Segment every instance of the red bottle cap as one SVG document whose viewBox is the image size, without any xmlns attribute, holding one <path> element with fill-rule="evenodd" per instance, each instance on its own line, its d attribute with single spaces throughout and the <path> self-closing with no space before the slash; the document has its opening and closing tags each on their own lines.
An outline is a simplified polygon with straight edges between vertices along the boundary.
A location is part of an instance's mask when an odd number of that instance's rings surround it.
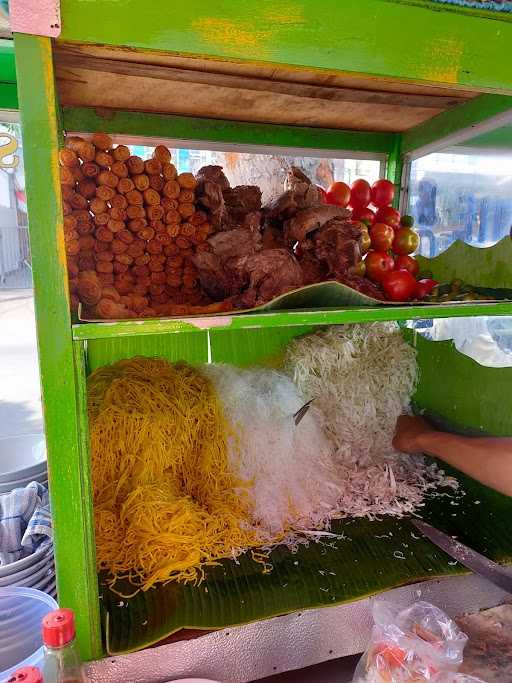
<svg viewBox="0 0 512 683">
<path fill-rule="evenodd" d="M 8 678 L 6 683 L 43 683 L 43 678 L 41 673 L 39 669 L 35 667 L 29 666 L 17 670 Z"/>
<path fill-rule="evenodd" d="M 50 647 L 61 647 L 69 643 L 74 639 L 75 635 L 74 612 L 70 609 L 64 608 L 55 610 L 49 613 L 43 618 L 42 627 L 42 636 L 44 644 Z"/>
</svg>

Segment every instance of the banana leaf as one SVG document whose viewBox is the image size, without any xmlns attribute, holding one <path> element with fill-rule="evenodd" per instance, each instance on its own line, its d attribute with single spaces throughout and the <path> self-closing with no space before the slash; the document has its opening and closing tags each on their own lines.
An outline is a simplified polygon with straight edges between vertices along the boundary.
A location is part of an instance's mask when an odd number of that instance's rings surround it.
<svg viewBox="0 0 512 683">
<path fill-rule="evenodd" d="M 217 629 L 302 610 L 353 602 L 398 586 L 435 578 L 468 573 L 466 569 L 420 536 L 407 519 L 386 518 L 379 521 L 356 519 L 336 522 L 331 530 L 341 538 L 324 538 L 321 543 L 313 542 L 294 553 L 279 547 L 271 553 L 270 560 L 273 570 L 267 574 L 247 553 L 236 562 L 228 560 L 208 570 L 206 580 L 198 586 L 170 583 L 138 594 L 132 599 L 120 598 L 100 581 L 106 648 L 109 654 L 127 653 L 150 645 L 183 628 L 202 629 Z M 457 473 L 464 494 L 431 499 L 421 515 L 430 523 L 498 562 L 512 562 L 512 540 L 509 521 L 512 514 L 512 499 L 497 493 Z"/>
<path fill-rule="evenodd" d="M 421 271 L 428 271 L 432 273 L 432 277 L 440 282 L 449 282 L 457 277 L 472 286 L 480 293 L 499 301 L 512 299 L 512 240 L 508 236 L 495 245 L 485 249 L 473 247 L 461 241 L 454 242 L 445 252 L 434 258 L 417 257 Z M 337 281 L 327 281 L 299 288 L 281 295 L 263 305 L 250 309 L 211 314 L 211 316 L 231 316 L 237 313 L 241 313 L 332 308 L 419 305 L 432 305 L 431 301 L 392 302 L 379 300 L 361 293 Z M 78 314 L 80 320 L 86 322 L 102 322 L 80 307 Z M 471 301 L 472 304 L 489 303 L 489 301 Z M 203 314 L 189 317 L 210 317 Z M 447 306 L 458 302 L 450 301 Z"/>
<path fill-rule="evenodd" d="M 433 578 L 468 573 L 465 569 L 419 535 L 407 519 L 384 518 L 378 521 L 351 519 L 334 522 L 332 531 L 341 538 L 324 538 L 298 550 L 295 555 L 285 548 L 276 548 L 269 559 L 274 569 L 268 574 L 248 555 L 241 556 L 238 563 L 227 560 L 207 571 L 206 580 L 199 586 L 168 583 L 128 600 L 109 590 L 101 576 L 102 609 L 106 649 L 111 654 L 127 653 L 152 644 L 181 629 L 216 629 L 302 610 L 353 602 L 398 586 Z M 417 349 L 420 378 L 414 405 L 445 429 L 466 434 L 511 435 L 509 398 L 512 394 L 512 368 L 486 368 L 456 351 L 451 342 L 431 342 L 405 328 L 402 333 Z M 420 513 L 430 523 L 498 562 L 512 563 L 512 535 L 510 531 L 512 500 L 446 467 L 446 471 L 458 479 L 463 494 L 430 498 Z M 271 351 L 262 349 L 263 357 Z"/>
</svg>

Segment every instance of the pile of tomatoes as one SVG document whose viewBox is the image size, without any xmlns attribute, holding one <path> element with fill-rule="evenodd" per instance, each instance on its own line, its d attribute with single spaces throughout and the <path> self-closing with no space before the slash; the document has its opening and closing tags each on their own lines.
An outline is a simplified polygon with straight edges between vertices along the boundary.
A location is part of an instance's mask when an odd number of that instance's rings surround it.
<svg viewBox="0 0 512 683">
<path fill-rule="evenodd" d="M 427 296 L 435 285 L 436 281 L 416 280 L 420 267 L 412 255 L 419 247 L 419 236 L 413 229 L 414 219 L 410 216 L 401 216 L 398 210 L 391 206 L 394 196 L 394 183 L 382 178 L 371 185 L 364 179 L 357 179 L 349 186 L 342 182 L 334 182 L 326 192 L 325 199 L 327 203 L 352 208 L 352 220 L 360 223 L 362 234 L 360 245 L 363 258 L 358 265 L 358 274 L 366 277 L 382 288 L 387 298 L 393 301 L 406 301 Z"/>
</svg>

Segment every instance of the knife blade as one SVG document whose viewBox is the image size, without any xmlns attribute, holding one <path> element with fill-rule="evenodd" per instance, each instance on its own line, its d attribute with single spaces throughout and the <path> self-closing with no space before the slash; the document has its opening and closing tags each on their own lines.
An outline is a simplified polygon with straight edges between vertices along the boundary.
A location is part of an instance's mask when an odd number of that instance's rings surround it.
<svg viewBox="0 0 512 683">
<path fill-rule="evenodd" d="M 466 567 L 508 593 L 512 593 L 512 575 L 503 567 L 479 553 L 422 520 L 418 519 L 412 519 L 411 522 L 424 536 L 450 556 Z"/>
</svg>

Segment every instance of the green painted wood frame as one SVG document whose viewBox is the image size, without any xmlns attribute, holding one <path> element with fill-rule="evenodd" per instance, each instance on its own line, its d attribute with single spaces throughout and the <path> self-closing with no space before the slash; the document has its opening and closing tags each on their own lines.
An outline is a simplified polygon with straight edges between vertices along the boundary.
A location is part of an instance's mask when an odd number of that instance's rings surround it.
<svg viewBox="0 0 512 683">
<path fill-rule="evenodd" d="M 338 310 L 284 311 L 268 313 L 239 314 L 232 316 L 212 316 L 195 322 L 193 318 L 183 320 L 175 319 L 161 319 L 96 323 L 82 323 L 73 326 L 73 336 L 75 340 L 102 339 L 168 333 L 172 334 L 192 331 L 199 329 L 210 329 L 216 332 L 267 328 L 268 329 L 304 325 L 315 326 L 383 321 L 399 321 L 485 315 L 490 316 L 512 316 L 512 302 L 484 303 L 472 303 L 447 305 L 382 307 L 368 308 L 353 308 Z"/>
<path fill-rule="evenodd" d="M 83 656 L 88 659 L 100 656 L 102 652 L 90 484 L 83 348 L 83 344 L 73 345 L 67 283 L 58 158 L 60 134 L 60 119 L 55 90 L 50 39 L 17 34 L 15 38 L 26 180 L 39 356 L 48 458 L 52 512 L 55 534 L 55 555 L 60 606 L 71 606 L 76 612 L 78 636 Z"/>
<path fill-rule="evenodd" d="M 268 145 L 284 147 L 366 152 L 383 155 L 388 155 L 397 149 L 399 135 L 391 133 L 364 132 L 294 126 L 229 121 L 216 119 L 120 111 L 116 112 L 108 111 L 102 113 L 92 109 L 64 107 L 62 112 L 64 129 L 68 131 L 81 132 L 104 132 L 129 136 L 198 141 L 244 145 Z"/>
<path fill-rule="evenodd" d="M 142 7 L 140 0 L 119 0 L 115 2 L 100 0 L 61 0 L 62 30 L 60 40 L 158 50 L 228 60 L 274 63 L 283 66 L 316 68 L 333 72 L 349 72 L 450 86 L 462 86 L 492 92 L 512 92 L 512 72 L 505 57 L 512 42 L 512 24 L 504 15 L 482 16 L 455 8 L 429 3 L 380 0 L 329 0 L 319 3 L 314 0 L 248 0 L 225 0 L 207 4 L 202 0 L 175 3 L 147 0 Z"/>
<path fill-rule="evenodd" d="M 494 95 L 484 94 L 449 110 L 441 113 L 404 133 L 401 138 L 400 155 L 410 154 L 423 147 L 453 135 L 465 128 L 471 136 L 471 128 L 502 116 L 509 118 L 510 123 L 512 119 L 512 95 Z"/>
<path fill-rule="evenodd" d="M 141 16 L 139 0 L 105 3 L 100 0 L 62 0 L 63 39 L 165 50 L 222 58 L 281 63 L 285 65 L 369 73 L 379 76 L 512 92 L 512 77 L 502 58 L 512 37 L 512 26 L 508 23 L 378 0 L 346 0 L 340 13 L 338 0 L 328 0 L 320 6 L 310 0 L 280 2 L 278 10 L 273 0 L 249 0 L 243 6 L 231 0 L 219 2 L 205 14 L 204 3 L 194 0 L 181 6 L 149 0 Z M 20 103 L 22 120 L 41 371 L 56 540 L 56 556 L 60 602 L 76 610 L 81 650 L 86 660 L 102 655 L 94 550 L 85 395 L 85 339 L 109 336 L 106 325 L 75 327 L 73 334 L 69 314 L 57 154 L 62 126 L 55 90 L 51 45 L 47 38 L 16 35 L 16 44 Z M 227 129 L 203 120 L 195 127 L 181 117 L 164 117 L 159 130 L 194 131 L 199 139 L 219 134 L 236 143 L 247 140 L 268 143 L 269 128 L 251 124 L 232 124 L 228 136 Z M 399 178 L 400 158 L 396 137 L 315 130 L 315 147 L 324 149 L 357 143 L 358 149 L 383 144 L 391 155 L 390 177 Z M 110 127 L 91 111 L 65 111 L 65 126 L 88 121 L 87 130 L 101 122 L 101 129 L 120 131 L 121 123 L 132 125 L 133 134 L 154 136 L 161 117 L 122 113 L 115 114 Z M 316 312 L 262 316 L 259 325 L 314 324 L 368 320 L 368 312 Z M 273 126 L 276 142 L 290 146 L 290 140 L 306 140 L 304 130 Z M 173 322 L 148 321 L 137 328 L 140 335 L 174 331 Z M 399 36 L 409 20 L 408 40 L 415 50 L 397 50 L 392 35 Z M 133 335 L 138 331 L 130 322 L 110 326 L 115 336 Z M 234 318 L 233 328 L 253 326 L 259 321 Z M 511 304 L 497 304 L 493 314 L 512 313 Z M 393 310 L 394 319 L 411 317 L 412 310 Z M 389 309 L 382 309 L 373 319 L 390 319 Z M 439 312 L 422 310 L 422 317 L 434 317 Z M 368 16 L 379 31 L 368 31 Z M 472 48 L 475 41 L 482 47 L 477 55 Z"/>
</svg>

